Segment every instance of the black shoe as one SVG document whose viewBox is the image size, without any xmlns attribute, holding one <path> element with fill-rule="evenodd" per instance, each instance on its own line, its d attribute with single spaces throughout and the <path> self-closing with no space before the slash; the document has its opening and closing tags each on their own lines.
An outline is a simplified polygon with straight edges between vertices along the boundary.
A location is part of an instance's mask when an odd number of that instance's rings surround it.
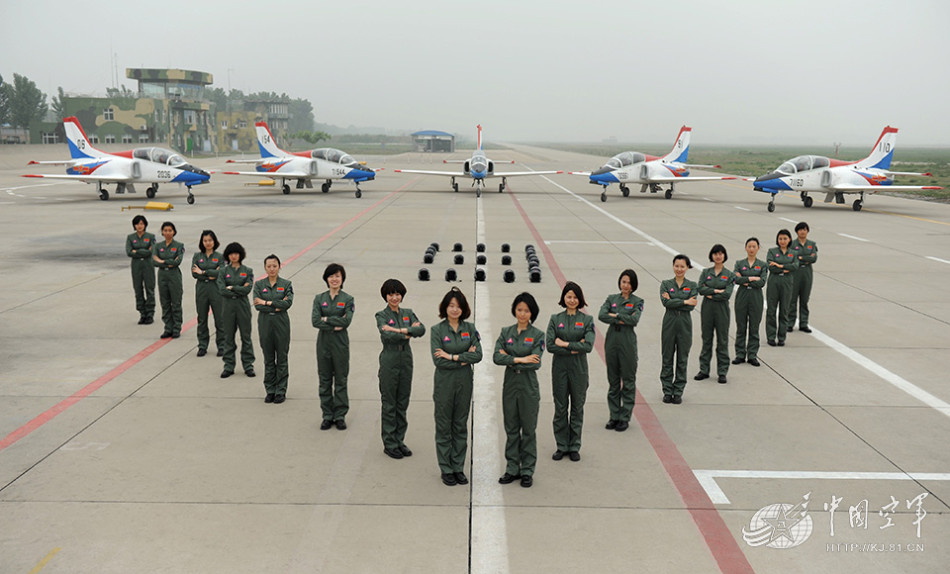
<svg viewBox="0 0 950 574">
<path fill-rule="evenodd" d="M 224 369 L 226 370 L 223 370 L 220 376 L 221 379 L 227 378 L 233 375 L 234 371 L 229 369 Z"/>
<path fill-rule="evenodd" d="M 161 340 L 162 339 L 167 339 L 172 337 L 172 335 L 170 332 L 166 331 L 160 335 Z"/>
<path fill-rule="evenodd" d="M 347 426 L 344 420 L 345 419 L 339 419 L 335 421 L 336 428 L 339 430 L 346 430 Z"/>
<path fill-rule="evenodd" d="M 617 426 L 620 421 L 614 420 L 610 420 L 605 424 L 605 429 L 610 430 L 614 430 Z"/>
<path fill-rule="evenodd" d="M 730 362 L 734 365 L 736 365 L 741 364 L 747 361 L 743 358 L 737 357 Z"/>
<path fill-rule="evenodd" d="M 142 324 L 148 325 L 154 323 L 154 321 L 153 317 L 147 317 L 143 320 Z"/>
<path fill-rule="evenodd" d="M 581 456 L 579 452 L 573 451 L 568 454 L 568 455 L 571 461 L 576 462 L 577 462 L 581 460 Z"/>
<path fill-rule="evenodd" d="M 785 346 L 785 341 L 782 340 L 777 342 L 777 346 L 781 347 Z"/>
<path fill-rule="evenodd" d="M 623 432 L 629 428 L 629 423 L 626 421 L 618 421 L 615 429 L 614 430 L 618 432 Z"/>
<path fill-rule="evenodd" d="M 456 472 L 454 474 L 457 484 L 461 485 L 465 485 L 469 483 L 469 481 L 464 472 Z"/>
<path fill-rule="evenodd" d="M 533 480 L 532 476 L 528 475 L 525 475 L 521 477 L 521 481 L 520 483 L 522 487 L 526 488 L 530 488 L 533 484 Z"/>
<path fill-rule="evenodd" d="M 557 450 L 553 453 L 552 458 L 553 460 L 558 461 L 563 459 L 565 454 L 562 450 Z"/>
<path fill-rule="evenodd" d="M 677 405 L 682 403 L 682 397 L 680 396 L 673 396 L 672 399 L 672 403 Z"/>
<path fill-rule="evenodd" d="M 748 361 L 751 366 L 758 367 L 760 366 L 760 362 L 756 359 L 758 358 L 753 358 Z"/>
<path fill-rule="evenodd" d="M 216 355 L 217 357 L 221 357 L 225 354 L 224 353 L 223 349 L 219 348 Z"/>
<path fill-rule="evenodd" d="M 180 332 L 176 332 L 171 334 L 171 338 L 176 338 L 176 339 L 180 337 Z"/>
<path fill-rule="evenodd" d="M 769 339 L 768 341 L 768 345 L 773 347 L 776 346 L 776 341 L 774 340 Z"/>
<path fill-rule="evenodd" d="M 333 426 L 333 422 L 331 420 L 325 419 L 324 419 L 321 424 L 320 426 L 320 430 L 328 430 Z"/>
<path fill-rule="evenodd" d="M 709 378 L 709 374 L 701 372 L 694 376 L 694 380 L 702 380 L 707 379 Z"/>
<path fill-rule="evenodd" d="M 412 452 L 407 446 L 403 445 L 402 445 L 398 447 L 399 452 L 405 457 L 411 457 L 413 453 Z"/>
<path fill-rule="evenodd" d="M 274 404 L 280 404 L 286 401 L 286 396 L 283 394 L 276 394 L 274 400 Z"/>
<path fill-rule="evenodd" d="M 506 472 L 503 476 L 498 479 L 499 484 L 509 484 L 523 477 L 519 475 L 513 475 Z"/>
<path fill-rule="evenodd" d="M 457 482 L 455 475 L 452 473 L 442 473 L 441 478 L 442 482 L 447 486 L 456 486 Z"/>
<path fill-rule="evenodd" d="M 388 456 L 394 459 L 402 459 L 404 456 L 402 452 L 398 449 L 394 449 L 384 448 L 384 453 Z"/>
<path fill-rule="evenodd" d="M 198 349 L 197 354 L 198 357 L 202 357 L 206 355 L 207 353 L 206 349 Z"/>
<path fill-rule="evenodd" d="M 664 395 L 662 403 L 671 403 L 673 402 L 673 398 L 672 395 Z"/>
<path fill-rule="evenodd" d="M 256 377 L 256 374 L 253 368 L 249 368 L 245 370 L 245 375 L 248 377 Z"/>
<path fill-rule="evenodd" d="M 792 326 L 788 326 L 787 328 L 787 332 L 791 332 L 793 331 L 793 327 Z"/>
<path fill-rule="evenodd" d="M 267 393 L 264 400 L 265 403 L 273 403 L 275 399 L 275 394 L 273 393 Z"/>
<path fill-rule="evenodd" d="M 798 329 L 802 332 L 807 333 L 812 333 L 812 331 L 809 327 L 805 326 L 806 327 L 801 327 Z"/>
<path fill-rule="evenodd" d="M 145 324 L 145 322 L 146 318 L 143 316 L 141 316 L 138 322 L 139 325 Z"/>
<path fill-rule="evenodd" d="M 718 383 L 721 384 L 725 384 L 727 383 L 727 379 L 726 375 L 719 375 L 718 378 Z"/>
</svg>

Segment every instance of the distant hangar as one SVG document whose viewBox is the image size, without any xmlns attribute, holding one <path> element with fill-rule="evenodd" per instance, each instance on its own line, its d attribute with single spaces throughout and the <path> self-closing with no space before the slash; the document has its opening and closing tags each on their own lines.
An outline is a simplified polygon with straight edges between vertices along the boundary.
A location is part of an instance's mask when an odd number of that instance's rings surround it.
<svg viewBox="0 0 950 574">
<path fill-rule="evenodd" d="M 425 130 L 417 132 L 411 133 L 414 151 L 419 152 L 455 152 L 455 136 L 450 133 L 433 130 Z"/>
</svg>

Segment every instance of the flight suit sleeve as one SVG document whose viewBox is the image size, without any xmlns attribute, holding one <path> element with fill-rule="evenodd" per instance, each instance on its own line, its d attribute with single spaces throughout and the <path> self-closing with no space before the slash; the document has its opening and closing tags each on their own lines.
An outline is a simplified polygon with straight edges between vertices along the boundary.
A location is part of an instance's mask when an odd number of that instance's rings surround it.
<svg viewBox="0 0 950 574">
<path fill-rule="evenodd" d="M 733 269 L 735 277 L 734 279 L 734 283 L 741 286 L 747 286 L 753 283 L 749 278 L 741 274 L 741 268 L 743 261 L 739 259 L 734 265 L 734 269 Z"/>
<path fill-rule="evenodd" d="M 233 297 L 235 296 L 231 291 L 226 288 L 226 284 L 224 278 L 225 273 L 220 273 L 216 279 L 216 283 L 218 288 L 219 293 L 224 297 Z"/>
<path fill-rule="evenodd" d="M 717 302 L 728 301 L 733 293 L 735 282 L 735 275 L 724 268 L 722 272 L 728 276 L 728 282 L 722 293 L 713 293 L 712 300 Z"/>
<path fill-rule="evenodd" d="M 644 302 L 641 300 L 634 304 L 633 311 L 629 313 L 625 311 L 618 311 L 616 319 L 625 325 L 636 326 L 638 323 L 642 313 Z"/>
<path fill-rule="evenodd" d="M 661 282 L 660 291 L 660 299 L 662 304 L 665 308 L 672 309 L 678 309 L 684 307 L 684 300 L 671 295 L 669 299 L 663 297 L 662 294 L 668 292 L 665 285 Z"/>
<path fill-rule="evenodd" d="M 530 354 L 536 355 L 540 358 L 542 357 L 544 349 L 544 336 L 539 332 L 538 336 L 535 341 Z M 541 366 L 541 362 L 540 359 L 538 363 L 524 363 L 519 366 L 520 369 L 535 371 L 539 370 Z"/>
<path fill-rule="evenodd" d="M 701 276 L 698 282 L 698 287 L 699 295 L 704 298 L 708 296 L 714 295 L 715 288 L 706 285 L 706 277 L 714 272 L 714 268 L 708 268 L 702 270 Z"/>
<path fill-rule="evenodd" d="M 410 337 L 423 337 L 426 331 L 426 328 L 417 317 L 414 312 L 410 311 L 409 313 L 410 321 L 410 325 L 407 330 Z M 412 325 L 415 323 L 419 323 L 419 325 Z"/>
<path fill-rule="evenodd" d="M 474 351 L 466 350 L 459 354 L 458 355 L 458 363 L 474 364 L 479 362 L 483 359 L 483 354 L 480 335 L 472 324 L 472 345 L 476 347 Z"/>
<path fill-rule="evenodd" d="M 203 276 L 207 277 L 207 281 L 215 281 L 220 272 L 222 265 L 219 259 L 218 264 L 214 267 L 209 269 L 205 269 Z"/>
<path fill-rule="evenodd" d="M 611 310 L 611 306 L 610 308 L 611 300 L 608 296 L 600 308 L 598 315 L 598 319 L 602 322 L 609 324 L 615 324 L 619 322 L 619 317 L 610 317 Z"/>
<path fill-rule="evenodd" d="M 556 324 L 555 324 L 557 315 L 552 315 L 546 330 L 545 337 L 548 344 L 549 352 L 553 355 L 569 355 L 570 351 L 563 347 L 556 345 L 555 341 L 557 337 Z"/>
<path fill-rule="evenodd" d="M 383 331 L 383 327 L 388 324 L 385 311 L 380 311 L 375 314 L 377 328 L 380 333 L 381 339 L 383 343 L 389 343 L 396 344 L 404 342 L 409 338 L 409 335 L 397 332 Z"/>
<path fill-rule="evenodd" d="M 589 316 L 585 318 L 584 330 L 585 330 L 583 340 L 569 343 L 567 349 L 570 351 L 576 351 L 580 353 L 589 353 L 593 350 L 593 346 L 596 335 L 594 328 L 592 317 Z"/>
<path fill-rule="evenodd" d="M 191 269 L 192 269 L 191 273 L 193 277 L 198 280 L 201 280 L 203 276 L 200 274 L 194 271 L 194 267 L 198 264 L 198 259 L 201 253 L 197 253 L 193 255 Z"/>
<path fill-rule="evenodd" d="M 284 294 L 280 299 L 272 300 L 271 308 L 275 313 L 280 312 L 286 312 L 292 305 L 294 296 L 292 284 L 289 280 L 284 286 Z M 280 284 L 275 284 L 275 288 Z"/>
<path fill-rule="evenodd" d="M 172 268 L 179 267 L 184 257 L 185 249 L 182 244 L 178 244 L 177 249 L 175 256 L 166 262 L 168 268 Z M 171 244 L 175 246 L 175 243 Z"/>
<path fill-rule="evenodd" d="M 510 355 L 501 353 L 504 348 L 506 334 L 506 330 L 504 328 L 496 340 L 493 355 L 493 363 L 497 365 L 508 366 L 514 364 L 515 357 Z"/>
<path fill-rule="evenodd" d="M 262 298 L 261 283 L 260 281 L 253 283 L 253 299 Z M 271 311 L 267 305 L 255 304 L 255 309 L 260 312 L 270 313 Z"/>
<path fill-rule="evenodd" d="M 347 297 L 344 301 L 344 311 L 343 315 L 337 316 L 327 316 L 325 323 L 329 325 L 332 329 L 336 327 L 348 328 L 352 320 L 352 317 L 355 311 L 355 300 L 351 297 Z"/>
<path fill-rule="evenodd" d="M 808 243 L 801 251 L 802 254 L 799 257 L 799 262 L 802 264 L 809 265 L 813 264 L 817 261 L 818 255 L 818 249 L 817 244 L 812 243 Z M 813 249 L 806 249 L 810 245 Z"/>
<path fill-rule="evenodd" d="M 244 284 L 232 286 L 232 291 L 240 296 L 244 297 L 248 295 L 252 290 L 253 286 L 253 278 L 254 276 L 252 268 L 247 268 L 247 276 Z"/>
<path fill-rule="evenodd" d="M 131 236 L 127 236 L 125 244 L 125 248 L 127 256 L 131 258 L 136 258 L 136 251 L 133 247 Z"/>
<path fill-rule="evenodd" d="M 312 320 L 312 326 L 318 329 L 325 330 L 332 330 L 332 328 L 323 321 L 323 317 L 321 303 L 321 294 L 318 293 L 314 298 L 313 302 L 311 318 Z"/>
<path fill-rule="evenodd" d="M 460 368 L 460 362 L 456 362 L 448 359 L 440 358 L 435 356 L 435 352 L 442 347 L 442 338 L 441 329 L 437 327 L 431 330 L 430 335 L 430 355 L 436 368 L 439 368 L 451 370 Z"/>
</svg>

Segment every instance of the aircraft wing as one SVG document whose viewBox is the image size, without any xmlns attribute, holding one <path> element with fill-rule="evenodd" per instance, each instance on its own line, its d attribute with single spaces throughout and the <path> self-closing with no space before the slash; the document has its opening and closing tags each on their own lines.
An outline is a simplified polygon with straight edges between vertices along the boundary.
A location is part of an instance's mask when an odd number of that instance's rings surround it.
<svg viewBox="0 0 950 574">
<path fill-rule="evenodd" d="M 438 175 L 463 178 L 466 177 L 471 177 L 471 176 L 462 172 L 433 171 L 425 170 L 405 170 L 397 169 L 393 172 L 400 173 L 409 173 L 431 175 Z"/>
<path fill-rule="evenodd" d="M 688 176 L 686 177 L 652 177 L 648 179 L 652 183 L 678 183 L 694 181 L 712 181 L 731 180 L 740 179 L 732 176 Z"/>
<path fill-rule="evenodd" d="M 62 165 L 71 166 L 79 163 L 79 160 L 73 160 L 63 160 L 41 161 L 32 160 L 26 165 Z"/>
<path fill-rule="evenodd" d="M 503 177 L 526 176 L 534 175 L 557 174 L 562 174 L 564 171 L 529 171 L 525 172 L 494 172 L 486 177 Z"/>
<path fill-rule="evenodd" d="M 260 163 L 265 160 L 261 159 L 263 158 L 260 158 L 256 159 L 240 159 L 236 160 L 232 159 L 226 161 L 226 163 Z"/>
<path fill-rule="evenodd" d="M 944 188 L 937 186 L 918 186 L 896 185 L 855 185 L 843 184 L 832 187 L 833 192 L 849 193 L 887 191 L 907 191 L 930 190 L 939 190 Z"/>
<path fill-rule="evenodd" d="M 87 182 L 97 181 L 102 182 L 132 182 L 135 180 L 130 176 L 118 176 L 114 175 L 110 176 L 84 175 L 48 174 L 26 174 L 21 177 L 34 178 L 43 178 L 58 179 L 75 180 Z"/>
<path fill-rule="evenodd" d="M 235 175 L 259 177 L 264 177 L 274 179 L 289 179 L 298 178 L 309 179 L 313 177 L 312 174 L 304 172 L 259 172 L 255 171 L 251 172 L 227 171 L 222 171 L 221 173 L 229 175 Z"/>
<path fill-rule="evenodd" d="M 586 171 L 572 171 L 567 173 L 570 175 L 578 175 L 588 177 L 590 176 L 592 172 Z"/>
</svg>

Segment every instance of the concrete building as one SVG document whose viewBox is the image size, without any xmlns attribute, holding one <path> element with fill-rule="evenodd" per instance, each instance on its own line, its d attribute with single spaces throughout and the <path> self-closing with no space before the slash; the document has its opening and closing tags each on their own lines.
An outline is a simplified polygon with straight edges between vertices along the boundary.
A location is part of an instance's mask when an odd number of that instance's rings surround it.
<svg viewBox="0 0 950 574">
<path fill-rule="evenodd" d="M 455 152 L 455 136 L 450 133 L 433 130 L 426 130 L 412 133 L 413 151 L 422 152 Z"/>
</svg>

